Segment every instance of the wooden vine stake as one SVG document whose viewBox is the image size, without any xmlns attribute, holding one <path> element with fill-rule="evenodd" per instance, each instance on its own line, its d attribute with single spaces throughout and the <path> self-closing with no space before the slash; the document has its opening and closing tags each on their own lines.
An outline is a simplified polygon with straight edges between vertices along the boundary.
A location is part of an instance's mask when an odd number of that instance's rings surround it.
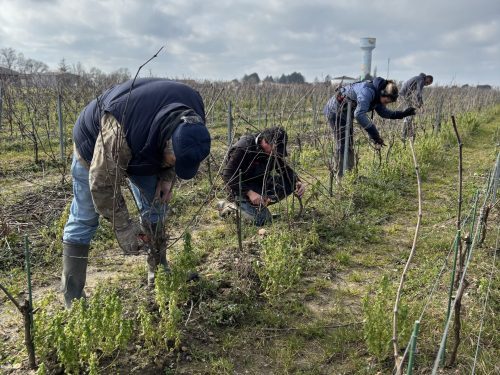
<svg viewBox="0 0 500 375">
<path fill-rule="evenodd" d="M 454 311 L 454 334 L 455 338 L 449 362 L 449 366 L 453 366 L 455 362 L 458 349 L 461 340 L 460 336 L 461 324 L 461 302 L 463 294 L 468 284 L 466 280 L 464 279 L 463 287 L 458 290 L 455 300 Z M 457 225 L 457 231 L 460 231 L 461 223 L 462 190 L 463 169 L 462 162 L 462 149 L 463 145 L 459 135 L 454 115 L 453 117 L 451 115 L 453 128 L 457 139 L 459 151 L 459 193 L 458 202 Z M 456 276 L 458 281 L 458 277 L 461 277 L 463 270 L 463 262 L 461 262 L 459 271 Z M 461 242 L 459 238 L 459 253 L 462 257 L 462 248 L 460 247 Z"/>
<path fill-rule="evenodd" d="M 399 355 L 398 336 L 398 324 L 397 315 L 403 287 L 409 267 L 416 251 L 416 244 L 420 227 L 422 216 L 422 199 L 421 180 L 419 168 L 414 148 L 414 135 L 410 135 L 410 147 L 412 154 L 417 181 L 418 205 L 418 213 L 413 242 L 412 247 L 403 271 L 401 277 L 396 297 L 393 313 L 393 338 L 392 336 L 394 354 L 396 373 L 398 375 L 402 375 L 403 365 L 403 357 Z"/>
</svg>

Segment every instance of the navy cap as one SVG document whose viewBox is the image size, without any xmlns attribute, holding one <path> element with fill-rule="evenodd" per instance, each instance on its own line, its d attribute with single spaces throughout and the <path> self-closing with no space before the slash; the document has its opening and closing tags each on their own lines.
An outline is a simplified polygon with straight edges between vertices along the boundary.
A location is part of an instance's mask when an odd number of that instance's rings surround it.
<svg viewBox="0 0 500 375">
<path fill-rule="evenodd" d="M 286 141 L 280 141 L 282 142 L 278 142 L 276 148 L 277 153 L 281 156 L 285 157 L 289 156 L 288 155 L 286 144 Z"/>
<path fill-rule="evenodd" d="M 276 145 L 276 151 L 279 155 L 284 157 L 288 156 L 287 148 L 288 138 L 288 137 L 285 131 L 278 131 L 275 137 L 277 139 L 273 139 L 273 143 Z"/>
<path fill-rule="evenodd" d="M 176 160 L 175 163 L 175 170 L 178 177 L 187 180 L 193 178 L 196 174 L 200 164 L 210 153 L 211 139 L 208 130 L 204 124 L 199 122 L 195 123 L 189 122 L 182 122 L 172 134 L 172 140 L 173 148 Z"/>
</svg>

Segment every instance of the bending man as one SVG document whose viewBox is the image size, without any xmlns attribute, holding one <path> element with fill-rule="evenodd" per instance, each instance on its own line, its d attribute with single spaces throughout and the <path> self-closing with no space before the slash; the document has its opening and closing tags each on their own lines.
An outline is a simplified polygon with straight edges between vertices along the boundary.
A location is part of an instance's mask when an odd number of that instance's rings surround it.
<svg viewBox="0 0 500 375">
<path fill-rule="evenodd" d="M 401 119 L 407 116 L 411 116 L 415 114 L 415 109 L 411 107 L 403 111 L 393 111 L 386 108 L 386 105 L 397 101 L 398 95 L 398 90 L 396 84 L 392 81 L 384 79 L 380 77 L 376 77 L 373 81 L 367 81 L 357 82 L 341 87 L 332 98 L 331 97 L 325 106 L 323 112 L 327 119 L 333 131 L 336 142 L 335 157 L 337 168 L 337 174 L 340 178 L 344 173 L 343 167 L 344 159 L 345 138 L 348 106 L 349 101 L 351 104 L 351 117 L 357 120 L 360 125 L 369 135 L 372 141 L 379 147 L 383 146 L 384 142 L 374 124 L 368 117 L 368 112 L 375 110 L 381 117 L 389 119 Z M 347 170 L 351 170 L 354 165 L 353 134 L 352 126 L 349 135 L 349 142 L 348 151 Z"/>
<path fill-rule="evenodd" d="M 137 255 L 143 244 L 150 249 L 148 256 L 148 284 L 154 283 L 154 274 L 158 265 L 167 267 L 166 252 L 166 237 L 162 225 L 176 176 L 186 180 L 194 177 L 201 161 L 210 153 L 210 136 L 205 124 L 204 104 L 199 93 L 186 85 L 163 79 L 148 78 L 131 80 L 110 89 L 88 104 L 77 119 L 73 132 L 75 148 L 72 165 L 73 190 L 74 194 L 69 217 L 63 233 L 63 262 L 62 285 L 66 306 L 70 306 L 73 299 L 83 297 L 90 243 L 97 229 L 99 214 L 111 222 L 118 243 L 125 255 Z M 123 177 L 127 177 L 140 212 L 140 224 L 131 220 L 120 187 Z"/>
<path fill-rule="evenodd" d="M 433 80 L 433 76 L 422 73 L 417 76 L 413 77 L 405 82 L 402 87 L 400 93 L 404 100 L 404 105 L 420 108 L 423 106 L 423 90 L 424 86 L 428 86 L 432 84 Z M 404 140 L 407 138 L 409 127 L 411 123 L 411 119 L 405 118 L 403 126 L 402 135 L 402 139 Z"/>
</svg>

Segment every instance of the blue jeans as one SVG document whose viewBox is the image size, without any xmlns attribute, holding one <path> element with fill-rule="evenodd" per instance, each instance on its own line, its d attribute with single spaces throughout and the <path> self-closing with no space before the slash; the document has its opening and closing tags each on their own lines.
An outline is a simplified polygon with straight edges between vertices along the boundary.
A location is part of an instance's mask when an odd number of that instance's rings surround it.
<svg viewBox="0 0 500 375">
<path fill-rule="evenodd" d="M 343 176 L 345 172 L 343 169 L 345 144 L 347 121 L 347 109 L 339 113 L 331 113 L 328 119 L 329 124 L 333 131 L 335 142 L 335 159 L 337 170 L 337 176 Z M 354 166 L 354 160 L 353 133 L 352 122 L 351 125 L 349 134 L 348 151 L 347 170 L 352 170 Z"/>
<path fill-rule="evenodd" d="M 74 196 L 71 204 L 69 217 L 64 229 L 63 238 L 63 242 L 69 243 L 89 245 L 97 229 L 99 216 L 94 207 L 89 185 L 89 171 L 86 166 L 79 162 L 77 157 L 74 154 L 71 169 L 73 184 L 73 192 Z M 139 209 L 142 220 L 151 223 L 156 223 L 163 220 L 167 210 L 167 205 L 154 200 L 158 178 L 156 175 L 152 176 L 143 176 L 129 175 L 129 183 L 135 200 Z"/>
<path fill-rule="evenodd" d="M 273 197 L 273 201 L 269 204 L 274 204 L 292 194 L 295 188 L 295 181 L 291 181 L 280 174 L 275 176 L 268 176 L 265 182 L 263 181 L 259 184 L 252 185 L 252 190 L 262 194 L 266 197 Z M 243 195 L 240 202 L 238 198 L 237 193 L 233 192 L 233 199 L 237 205 L 241 206 L 241 210 L 251 217 L 255 226 L 263 226 L 272 221 L 273 217 L 268 207 L 262 205 L 258 206 L 252 204 L 246 195 Z"/>
<path fill-rule="evenodd" d="M 268 223 L 272 222 L 272 215 L 270 211 L 267 207 L 263 206 L 256 206 L 251 203 L 248 199 L 242 199 L 240 206 L 242 211 L 249 215 L 253 220 L 253 225 L 260 227 L 265 225 Z"/>
</svg>

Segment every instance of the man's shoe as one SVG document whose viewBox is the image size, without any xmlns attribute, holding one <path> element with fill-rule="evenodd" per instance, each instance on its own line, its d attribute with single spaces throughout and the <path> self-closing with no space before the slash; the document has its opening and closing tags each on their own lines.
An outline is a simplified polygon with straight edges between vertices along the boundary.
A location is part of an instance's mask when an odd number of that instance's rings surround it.
<svg viewBox="0 0 500 375">
<path fill-rule="evenodd" d="M 237 210 L 237 207 L 235 203 L 224 200 L 219 200 L 221 201 L 218 201 L 216 206 L 219 213 L 219 217 L 224 218 L 230 215 Z"/>
</svg>

